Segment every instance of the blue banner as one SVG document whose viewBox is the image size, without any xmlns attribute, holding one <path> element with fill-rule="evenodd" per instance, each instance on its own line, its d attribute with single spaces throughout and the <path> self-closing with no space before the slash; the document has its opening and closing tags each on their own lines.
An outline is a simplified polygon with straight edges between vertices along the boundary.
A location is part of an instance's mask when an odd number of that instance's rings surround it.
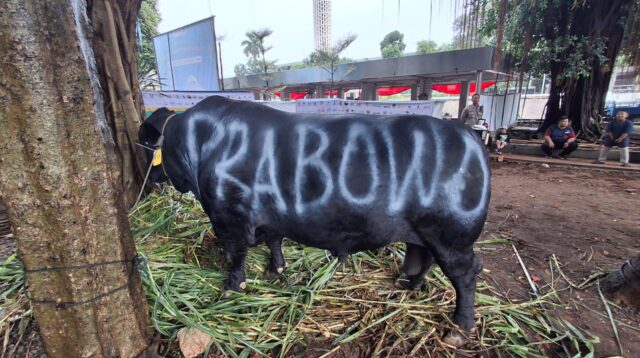
<svg viewBox="0 0 640 358">
<path fill-rule="evenodd" d="M 169 48 L 168 35 L 164 35 L 156 36 L 153 40 L 155 52 L 157 68 L 162 91 L 163 90 L 167 90 L 169 91 L 174 90 L 173 79 L 171 67 L 170 49 Z"/>
<path fill-rule="evenodd" d="M 214 31 L 214 18 L 212 17 L 167 33 L 154 38 L 158 68 L 162 83 L 161 90 L 188 91 L 215 91 L 219 90 L 216 43 Z M 168 54 L 168 61 L 165 55 Z"/>
</svg>

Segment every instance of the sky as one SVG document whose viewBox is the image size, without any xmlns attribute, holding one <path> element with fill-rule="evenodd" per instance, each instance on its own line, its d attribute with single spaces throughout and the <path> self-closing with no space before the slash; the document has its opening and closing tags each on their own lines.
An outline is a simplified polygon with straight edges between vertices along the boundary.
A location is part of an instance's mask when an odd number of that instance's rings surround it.
<svg viewBox="0 0 640 358">
<path fill-rule="evenodd" d="M 244 40 L 246 31 L 264 28 L 269 28 L 274 31 L 266 43 L 274 48 L 267 53 L 267 60 L 277 60 L 277 64 L 284 64 L 301 61 L 313 51 L 313 0 L 159 0 L 158 7 L 162 19 L 159 25 L 159 32 L 162 33 L 214 15 L 215 19 L 216 36 L 225 38 L 221 43 L 222 49 L 223 73 L 225 77 L 234 76 L 233 69 L 236 64 L 246 62 L 240 43 Z M 379 43 L 387 33 L 397 30 L 404 34 L 405 53 L 415 52 L 417 41 L 430 38 L 439 44 L 449 43 L 453 37 L 452 25 L 455 14 L 452 0 L 332 0 L 332 43 L 350 33 L 356 34 L 359 38 L 343 52 L 343 56 L 354 59 L 360 59 L 380 57 Z"/>
</svg>

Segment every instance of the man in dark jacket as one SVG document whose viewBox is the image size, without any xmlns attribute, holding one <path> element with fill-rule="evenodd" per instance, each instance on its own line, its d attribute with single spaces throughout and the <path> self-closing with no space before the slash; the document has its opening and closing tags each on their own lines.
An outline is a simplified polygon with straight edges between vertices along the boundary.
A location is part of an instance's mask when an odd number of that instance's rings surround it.
<svg viewBox="0 0 640 358">
<path fill-rule="evenodd" d="M 545 131 L 544 138 L 544 142 L 541 147 L 547 158 L 551 158 L 553 149 L 563 149 L 559 154 L 559 157 L 566 160 L 572 152 L 577 149 L 576 137 L 575 133 L 570 125 L 570 121 L 567 116 L 563 116 L 557 124 L 550 127 Z"/>
</svg>

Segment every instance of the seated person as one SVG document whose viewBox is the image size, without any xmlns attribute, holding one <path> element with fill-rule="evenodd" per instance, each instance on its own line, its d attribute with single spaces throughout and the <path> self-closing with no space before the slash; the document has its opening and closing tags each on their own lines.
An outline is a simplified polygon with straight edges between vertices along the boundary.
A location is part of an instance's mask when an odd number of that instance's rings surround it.
<svg viewBox="0 0 640 358">
<path fill-rule="evenodd" d="M 498 154 L 502 154 L 502 149 L 504 149 L 510 142 L 510 136 L 508 135 L 507 128 L 503 127 L 499 129 L 497 135 L 496 133 L 495 152 Z"/>
<path fill-rule="evenodd" d="M 541 147 L 547 158 L 551 158 L 553 149 L 561 149 L 559 157 L 566 160 L 570 153 L 577 149 L 578 146 L 576 142 L 576 135 L 572 128 L 568 116 L 562 116 L 558 123 L 548 128 L 544 134 L 544 142 Z"/>
<path fill-rule="evenodd" d="M 598 160 L 593 162 L 597 164 L 604 164 L 605 161 L 610 150 L 613 146 L 617 146 L 620 151 L 620 161 L 624 167 L 629 166 L 629 138 L 633 130 L 633 122 L 628 119 L 629 115 L 628 112 L 621 111 L 616 114 L 616 119 L 610 122 L 607 129 L 607 134 L 603 141 L 603 145 L 600 151 Z"/>
</svg>

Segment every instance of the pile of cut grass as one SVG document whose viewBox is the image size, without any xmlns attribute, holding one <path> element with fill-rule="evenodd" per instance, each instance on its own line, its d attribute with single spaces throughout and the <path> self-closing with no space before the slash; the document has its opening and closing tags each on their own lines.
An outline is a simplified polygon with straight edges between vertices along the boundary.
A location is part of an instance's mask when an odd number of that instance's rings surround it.
<svg viewBox="0 0 640 358">
<path fill-rule="evenodd" d="M 213 339 L 211 350 L 231 357 L 308 355 L 315 356 L 419 356 L 463 354 L 473 356 L 483 351 L 499 356 L 542 357 L 551 355 L 592 356 L 598 339 L 549 313 L 558 300 L 554 291 L 526 302 L 514 303 L 501 299 L 482 274 L 479 279 L 476 306 L 477 337 L 473 337 L 463 349 L 455 349 L 442 342 L 443 335 L 454 327 L 449 317 L 454 309 L 455 292 L 437 266 L 427 274 L 428 291 L 411 292 L 395 289 L 393 283 L 404 256 L 403 245 L 394 245 L 372 252 L 363 252 L 350 257 L 347 265 L 341 265 L 323 250 L 305 247 L 286 240 L 283 248 L 289 267 L 279 279 L 268 281 L 262 278 L 270 254 L 265 245 L 250 249 L 246 263 L 247 275 L 247 290 L 224 299 L 221 290 L 226 274 L 223 255 L 214 245 L 216 239 L 207 218 L 193 197 L 187 195 L 178 200 L 175 194 L 151 194 L 131 214 L 132 230 L 140 252 L 146 259 L 141 271 L 152 313 L 153 325 L 172 345 L 180 328 L 193 327 L 210 334 Z M 478 245 L 501 244 L 499 240 Z"/>
<path fill-rule="evenodd" d="M 32 314 L 26 294 L 24 272 L 21 262 L 17 259 L 15 254 L 13 254 L 0 263 L 0 337 L 3 337 L 2 347 L 0 349 L 0 357 L 13 357 L 18 345 L 22 341 L 32 322 Z"/>
</svg>

